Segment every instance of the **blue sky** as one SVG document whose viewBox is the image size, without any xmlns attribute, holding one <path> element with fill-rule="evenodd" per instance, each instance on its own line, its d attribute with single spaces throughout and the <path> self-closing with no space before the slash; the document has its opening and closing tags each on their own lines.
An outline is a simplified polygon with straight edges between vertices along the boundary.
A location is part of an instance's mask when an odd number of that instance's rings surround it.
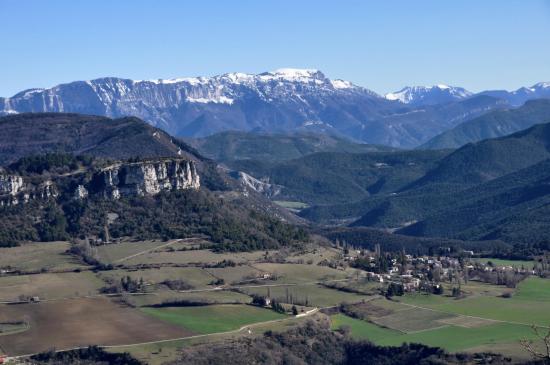
<svg viewBox="0 0 550 365">
<path fill-rule="evenodd" d="M 65 82 L 111 76 L 141 79 L 210 75 L 236 71 L 255 73 L 285 67 L 320 69 L 331 78 L 343 78 L 381 93 L 397 90 L 406 85 L 424 85 L 442 83 L 463 86 L 473 91 L 502 88 L 511 89 L 541 81 L 550 81 L 550 0 L 371 0 L 200 0 L 195 1 L 143 0 L 0 0 L 0 32 L 1 36 L 0 71 L 0 96 L 9 96 L 26 88 L 51 86 Z"/>
</svg>

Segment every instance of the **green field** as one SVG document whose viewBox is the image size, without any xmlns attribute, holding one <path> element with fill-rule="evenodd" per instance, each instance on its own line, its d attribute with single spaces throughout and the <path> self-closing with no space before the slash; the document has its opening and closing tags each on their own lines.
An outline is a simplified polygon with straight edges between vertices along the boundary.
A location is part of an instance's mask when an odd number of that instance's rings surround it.
<svg viewBox="0 0 550 365">
<path fill-rule="evenodd" d="M 535 324 L 546 326 L 550 323 L 550 313 L 548 300 L 550 300 L 550 280 L 532 277 L 521 282 L 512 298 L 505 298 L 494 296 L 475 295 L 458 300 L 450 297 L 418 294 L 414 295 L 407 295 L 399 299 L 404 303 L 415 305 L 448 313 L 459 314 L 528 325 Z"/>
<path fill-rule="evenodd" d="M 245 325 L 261 322 L 286 318 L 286 315 L 277 313 L 269 309 L 265 309 L 246 305 L 211 305 L 213 306 L 190 307 L 147 308 L 141 308 L 143 312 L 163 320 L 200 334 L 205 334 L 223 332 L 236 330 Z"/>
<path fill-rule="evenodd" d="M 143 344 L 131 346 L 117 346 L 106 350 L 110 352 L 127 352 L 138 359 L 150 365 L 159 365 L 176 360 L 181 357 L 181 349 L 195 345 L 213 343 L 218 343 L 225 340 L 238 338 L 244 335 L 249 337 L 262 336 L 265 332 L 269 330 L 277 332 L 285 331 L 299 325 L 305 321 L 309 320 L 310 317 L 304 317 L 300 318 L 292 317 L 285 317 L 283 321 L 260 323 L 250 328 L 253 333 L 233 333 L 211 334 L 207 336 L 190 338 L 182 340 L 170 341 L 152 344 Z"/>
<path fill-rule="evenodd" d="M 509 260 L 494 258 L 474 258 L 473 260 L 480 263 L 487 264 L 488 261 L 492 262 L 494 266 L 509 266 L 517 268 L 519 268 L 523 267 L 527 269 L 532 269 L 534 264 L 535 264 L 535 261 L 517 260 Z"/>
<path fill-rule="evenodd" d="M 519 341 L 524 338 L 534 339 L 530 324 L 546 326 L 550 323 L 550 280 L 532 277 L 521 282 L 511 298 L 504 298 L 499 295 L 505 288 L 492 285 L 472 282 L 464 286 L 468 297 L 461 299 L 456 299 L 449 296 L 410 294 L 399 298 L 397 302 L 380 299 L 370 302 L 374 305 L 385 307 L 394 312 L 381 318 L 369 318 L 373 323 L 351 318 L 341 314 L 331 316 L 333 328 L 349 326 L 353 337 L 369 340 L 381 345 L 399 345 L 404 342 L 416 342 L 444 348 L 449 351 L 474 351 L 480 349 L 484 351 L 497 351 L 516 358 L 524 358 L 528 356 L 519 345 Z"/>
<path fill-rule="evenodd" d="M 513 298 L 517 300 L 546 301 L 550 301 L 550 279 L 545 279 L 532 277 L 520 283 Z"/>
<path fill-rule="evenodd" d="M 484 326 L 472 328 L 468 328 L 457 326 L 450 326 L 409 334 L 405 334 L 398 331 L 380 327 L 362 320 L 355 319 L 339 314 L 331 317 L 333 328 L 337 329 L 343 326 L 349 326 L 353 337 L 359 339 L 367 339 L 379 345 L 385 345 L 398 346 L 405 342 L 413 342 L 440 347 L 452 352 L 466 350 L 474 347 L 491 345 L 496 344 L 519 342 L 520 339 L 534 337 L 529 327 L 525 326 L 500 323 Z"/>
</svg>

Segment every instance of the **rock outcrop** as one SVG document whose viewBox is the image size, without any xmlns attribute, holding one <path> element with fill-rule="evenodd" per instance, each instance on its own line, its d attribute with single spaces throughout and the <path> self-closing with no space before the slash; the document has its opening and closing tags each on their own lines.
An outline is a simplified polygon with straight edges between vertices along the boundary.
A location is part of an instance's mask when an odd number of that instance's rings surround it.
<svg viewBox="0 0 550 365">
<path fill-rule="evenodd" d="M 200 186 L 200 178 L 197 172 L 195 162 L 183 159 L 164 159 L 166 160 L 148 161 L 129 163 L 120 163 L 106 167 L 99 172 L 94 177 L 94 189 L 96 193 L 101 193 L 108 198 L 118 199 L 122 196 L 133 196 L 156 195 L 162 191 L 166 191 L 190 189 L 198 189 Z"/>
<path fill-rule="evenodd" d="M 121 162 L 104 168 L 94 173 L 91 179 L 82 178 L 74 190 L 62 192 L 70 194 L 75 199 L 84 200 L 91 196 L 100 196 L 110 199 L 118 199 L 124 196 L 152 196 L 164 191 L 170 191 L 200 188 L 200 178 L 194 161 L 181 158 L 173 158 L 148 161 L 130 162 Z M 44 200 L 52 198 L 57 198 L 60 194 L 55 183 L 48 178 L 37 183 L 38 177 L 25 177 L 0 170 L 0 207 L 11 206 L 39 199 Z"/>
<path fill-rule="evenodd" d="M 267 197 L 272 198 L 278 195 L 282 191 L 282 186 L 268 183 L 270 182 L 257 179 L 254 177 L 244 172 L 240 171 L 235 171 L 230 174 L 239 181 L 243 187 L 244 192 L 247 193 L 247 189 L 254 191 Z"/>
<path fill-rule="evenodd" d="M 23 180 L 21 176 L 15 175 L 0 174 L 0 195 L 6 195 L 15 196 L 21 192 L 23 188 Z"/>
<path fill-rule="evenodd" d="M 31 200 L 40 199 L 45 200 L 51 198 L 55 198 L 59 195 L 57 189 L 54 183 L 49 179 L 35 185 L 25 182 L 22 176 L 14 174 L 7 174 L 0 170 L 0 207 L 16 205 L 22 203 L 26 203 Z"/>
</svg>

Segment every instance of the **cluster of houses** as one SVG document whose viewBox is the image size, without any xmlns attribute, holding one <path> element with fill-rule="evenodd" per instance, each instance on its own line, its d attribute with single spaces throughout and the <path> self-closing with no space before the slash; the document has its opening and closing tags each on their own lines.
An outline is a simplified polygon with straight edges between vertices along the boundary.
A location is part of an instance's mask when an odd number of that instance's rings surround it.
<svg viewBox="0 0 550 365">
<path fill-rule="evenodd" d="M 523 267 L 504 265 L 496 265 L 490 262 L 484 262 L 471 259 L 475 252 L 464 250 L 459 258 L 450 256 L 414 256 L 403 252 L 398 254 L 381 254 L 378 246 L 374 252 L 359 250 L 351 252 L 349 250 L 343 259 L 350 265 L 364 270 L 368 280 L 383 283 L 393 283 L 401 285 L 405 291 L 417 291 L 424 285 L 428 284 L 437 289 L 440 282 L 458 282 L 486 276 L 484 274 L 495 274 L 532 275 L 537 274 L 533 266 Z"/>
</svg>

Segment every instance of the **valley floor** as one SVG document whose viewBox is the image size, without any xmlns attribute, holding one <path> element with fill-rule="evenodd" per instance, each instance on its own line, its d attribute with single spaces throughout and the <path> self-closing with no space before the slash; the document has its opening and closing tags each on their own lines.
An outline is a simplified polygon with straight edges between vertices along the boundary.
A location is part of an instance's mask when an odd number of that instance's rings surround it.
<svg viewBox="0 0 550 365">
<path fill-rule="evenodd" d="M 343 251 L 328 247 L 312 247 L 299 251 L 284 250 L 237 253 L 217 253 L 200 248 L 201 237 L 184 240 L 132 242 L 101 246 L 96 254 L 102 262 L 113 265 L 112 270 L 95 271 L 66 252 L 69 244 L 64 242 L 24 245 L 20 247 L 0 249 L 1 267 L 10 267 L 0 277 L 0 351 L 10 356 L 22 356 L 54 348 L 60 350 L 96 344 L 101 345 L 114 352 L 126 351 L 150 364 L 158 364 L 177 358 L 181 347 L 244 336 L 257 336 L 268 330 L 281 331 L 308 320 L 329 316 L 334 329 L 348 327 L 355 338 L 367 339 L 381 345 L 399 345 L 404 342 L 419 342 L 452 351 L 497 351 L 516 358 L 526 358 L 527 354 L 519 344 L 519 340 L 533 337 L 530 325 L 548 326 L 550 322 L 550 280 L 531 277 L 514 289 L 471 281 L 463 287 L 465 295 L 460 300 L 446 295 L 407 294 L 389 301 L 379 294 L 384 284 L 367 281 L 363 272 L 344 265 L 329 267 L 328 263 L 342 262 Z M 298 315 L 281 314 L 269 309 L 249 305 L 255 295 L 268 297 L 282 304 L 288 312 L 294 304 Z M 370 313 L 364 320 L 352 318 L 337 312 L 340 303 L 359 303 Z M 121 282 L 142 283 L 139 292 L 109 293 L 106 289 L 119 287 Z M 511 293 L 511 298 L 503 298 L 503 292 Z"/>
</svg>

